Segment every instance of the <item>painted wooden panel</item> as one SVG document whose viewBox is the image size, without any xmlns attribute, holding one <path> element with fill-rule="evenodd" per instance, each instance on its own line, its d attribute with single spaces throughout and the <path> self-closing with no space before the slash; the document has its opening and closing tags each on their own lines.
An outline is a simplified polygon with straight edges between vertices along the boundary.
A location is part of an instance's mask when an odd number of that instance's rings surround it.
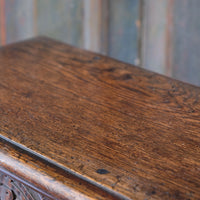
<svg viewBox="0 0 200 200">
<path fill-rule="evenodd" d="M 5 44 L 5 21 L 4 16 L 5 18 L 5 13 L 4 6 L 5 8 L 4 2 L 5 4 L 4 0 L 0 0 L 0 45 Z"/>
<path fill-rule="evenodd" d="M 118 0 L 110 0 L 109 3 L 109 30 L 108 37 L 109 35 L 108 42 L 108 53 L 110 56 L 123 61 L 136 64 L 137 66 L 139 63 L 138 53 L 139 37 L 139 26 L 141 22 L 139 21 L 140 19 L 139 14 L 140 6 L 139 8 L 140 1 L 138 0 L 122 0 L 124 1 Z"/>
<path fill-rule="evenodd" d="M 16 41 L 28 38 L 33 37 L 34 33 L 34 19 L 33 21 L 34 15 L 34 0 L 4 0 L 4 2 L 2 1 L 4 5 L 4 13 L 5 27 L 4 31 L 1 32 L 5 32 L 5 43 L 9 43 L 16 42 Z"/>
<path fill-rule="evenodd" d="M 172 62 L 173 76 L 178 79 L 192 83 L 200 86 L 200 19 L 200 14 L 199 10 L 200 6 L 200 0 L 174 0 L 174 9 L 173 14 L 174 12 L 173 21 L 174 22 L 173 29 L 173 42 L 172 40 L 173 48 L 173 55 Z"/>
<path fill-rule="evenodd" d="M 102 54 L 108 54 L 108 36 L 109 16 L 110 16 L 109 9 L 109 1 L 107 0 L 84 0 L 84 48 L 90 50 L 101 53 Z"/>
<path fill-rule="evenodd" d="M 120 60 L 138 65 L 157 72 L 174 77 L 181 80 L 200 85 L 200 41 L 199 37 L 200 33 L 199 10 L 200 4 L 199 0 L 123 0 L 0 0 L 0 45 L 17 41 L 38 35 L 46 35 L 70 44 L 80 47 L 103 53 Z"/>
<path fill-rule="evenodd" d="M 84 0 L 84 48 L 90 50 L 104 54 L 108 54 L 108 34 L 109 14 L 108 5 L 109 5 L 107 0 Z"/>
<path fill-rule="evenodd" d="M 101 28 L 102 10 L 101 0 L 84 0 L 84 42 L 84 48 L 90 50 L 97 51 L 95 52 L 100 52 L 101 46 L 101 32 L 102 32 Z"/>
<path fill-rule="evenodd" d="M 83 46 L 83 5 L 84 1 L 76 0 L 36 0 L 36 11 L 37 15 L 36 22 L 37 30 L 37 34 L 42 35 L 50 36 L 51 37 L 76 46 L 81 47 Z"/>
<path fill-rule="evenodd" d="M 143 14 L 143 23 L 142 44 L 142 56 L 141 60 L 142 60 L 141 66 L 147 69 L 164 74 L 166 74 L 166 53 L 167 43 L 166 45 L 167 39 L 167 15 L 168 1 L 164 0 L 165 1 L 155 0 L 146 0 L 144 1 Z"/>
</svg>

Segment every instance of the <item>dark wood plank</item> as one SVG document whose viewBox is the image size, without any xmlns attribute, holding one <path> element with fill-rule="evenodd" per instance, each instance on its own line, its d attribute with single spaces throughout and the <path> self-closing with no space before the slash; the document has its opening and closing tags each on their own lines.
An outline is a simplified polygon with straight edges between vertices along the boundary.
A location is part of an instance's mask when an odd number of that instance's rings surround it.
<svg viewBox="0 0 200 200">
<path fill-rule="evenodd" d="M 120 0 L 116 0 L 114 1 L 110 0 L 109 3 L 109 25 L 108 30 L 109 34 L 108 35 L 109 38 L 108 43 L 109 41 L 108 48 L 108 55 L 117 59 L 120 60 L 130 63 L 139 64 L 138 46 L 139 44 L 139 26 L 140 22 L 139 5 L 140 1 L 138 0 L 126 0 L 122 1 Z"/>
<path fill-rule="evenodd" d="M 0 50 L 0 131 L 1 135 L 14 141 L 49 159 L 67 171 L 73 172 L 82 179 L 89 181 L 102 189 L 119 195 L 124 199 L 200 199 L 200 145 L 200 137 L 199 133 L 200 125 L 200 88 L 190 85 L 150 72 L 135 67 L 115 60 L 82 50 L 45 38 L 38 38 L 34 40 L 8 46 Z M 1 144 L 1 159 L 7 150 Z M 21 171 L 20 176 L 25 176 Z"/>
<path fill-rule="evenodd" d="M 7 175 L 11 177 L 15 180 L 40 194 L 45 196 L 53 200 L 59 199 L 60 200 L 78 200 L 82 199 L 86 200 L 93 199 L 97 199 L 110 200 L 119 199 L 115 194 L 111 195 L 110 193 L 105 191 L 83 179 L 79 178 L 78 175 L 74 175 L 69 171 L 56 166 L 48 161 L 46 161 L 24 150 L 23 149 L 11 144 L 5 140 L 0 137 L 0 173 L 2 172 Z"/>
</svg>

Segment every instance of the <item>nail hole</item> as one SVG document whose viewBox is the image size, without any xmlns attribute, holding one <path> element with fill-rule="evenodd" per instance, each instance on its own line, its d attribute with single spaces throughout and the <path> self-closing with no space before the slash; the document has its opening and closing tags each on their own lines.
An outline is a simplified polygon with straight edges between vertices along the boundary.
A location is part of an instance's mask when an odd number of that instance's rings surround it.
<svg viewBox="0 0 200 200">
<path fill-rule="evenodd" d="M 98 56 L 93 57 L 94 60 L 98 60 L 102 59 Z"/>
<path fill-rule="evenodd" d="M 108 170 L 104 169 L 98 169 L 96 172 L 99 174 L 106 174 L 110 173 Z"/>
</svg>

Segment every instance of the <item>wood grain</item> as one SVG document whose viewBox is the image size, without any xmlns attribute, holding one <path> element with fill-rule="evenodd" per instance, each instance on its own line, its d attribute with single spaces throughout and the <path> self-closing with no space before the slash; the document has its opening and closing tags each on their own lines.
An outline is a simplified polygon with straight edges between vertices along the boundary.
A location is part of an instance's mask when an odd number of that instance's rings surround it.
<svg viewBox="0 0 200 200">
<path fill-rule="evenodd" d="M 0 155 L 0 172 L 2 172 L 13 179 L 29 188 L 46 197 L 53 200 L 59 199 L 60 200 L 72 200 L 70 199 L 77 200 L 82 199 L 86 200 L 97 199 L 104 199 L 102 200 L 111 199 L 119 199 L 115 194 L 111 194 L 86 181 L 69 171 L 69 169 L 64 169 L 59 167 L 51 162 L 41 158 L 37 156 L 32 152 L 27 151 L 0 138 L 0 148 L 1 146 Z"/>
<path fill-rule="evenodd" d="M 0 50 L 0 130 L 1 136 L 9 139 L 38 154 L 27 164 L 40 174 L 49 173 L 48 177 L 56 177 L 55 181 L 62 181 L 64 177 L 56 178 L 59 173 L 58 167 L 63 169 L 62 176 L 68 172 L 71 180 L 71 176 L 76 177 L 98 188 L 103 192 L 115 195 L 122 199 L 200 199 L 200 137 L 199 133 L 200 125 L 200 88 L 181 82 L 102 56 L 66 45 L 47 38 L 37 38 L 32 40 L 8 46 Z M 18 154 L 3 143 L 0 147 L 1 151 L 0 157 L 1 163 L 8 170 L 31 182 L 37 182 L 39 188 L 45 190 L 45 186 L 41 184 L 38 177 L 31 177 L 30 172 L 27 176 L 19 167 L 15 172 L 6 156 L 13 157 L 17 163 Z M 44 166 L 37 156 L 41 156 L 51 162 L 50 170 L 43 167 L 34 168 L 34 164 Z M 27 158 L 24 152 L 20 157 L 20 162 L 24 163 L 24 159 L 29 160 L 31 156 Z M 56 189 L 50 189 L 51 194 L 55 194 Z M 71 186 L 79 191 L 77 186 L 73 186 L 75 180 Z M 84 194 L 84 190 L 80 189 Z"/>
</svg>

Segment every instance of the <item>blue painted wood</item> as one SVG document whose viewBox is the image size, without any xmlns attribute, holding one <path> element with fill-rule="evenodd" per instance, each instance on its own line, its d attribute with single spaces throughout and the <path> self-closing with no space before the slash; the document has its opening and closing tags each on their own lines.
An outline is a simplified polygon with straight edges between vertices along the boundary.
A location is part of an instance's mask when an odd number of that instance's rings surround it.
<svg viewBox="0 0 200 200">
<path fill-rule="evenodd" d="M 167 24 L 168 17 L 167 19 L 168 12 L 167 14 L 168 6 L 168 1 L 152 0 L 144 0 L 143 15 L 143 21 L 142 42 L 142 59 L 141 57 L 142 62 L 141 65 L 145 68 L 159 73 L 166 74 L 167 70 L 166 62 L 167 60 L 166 55 L 167 57 L 167 43 Z"/>
<path fill-rule="evenodd" d="M 108 40 L 109 44 L 108 45 L 108 53 L 110 56 L 129 63 L 139 64 L 139 56 L 138 52 L 139 40 L 139 26 L 141 22 L 140 23 L 139 10 L 139 5 L 140 1 L 138 0 L 113 0 L 115 1 L 110 0 L 109 3 L 109 15 Z"/>
<path fill-rule="evenodd" d="M 200 6 L 200 0 L 175 0 L 174 5 L 174 10 L 173 39 L 173 47 L 172 68 L 173 76 L 178 79 L 198 85 L 200 85 L 200 19 L 200 14 L 199 10 Z"/>
<path fill-rule="evenodd" d="M 5 42 L 1 41 L 6 39 L 4 39 L 5 35 L 5 28 L 4 21 L 5 23 L 4 15 L 5 17 L 4 10 L 4 0 L 0 0 L 0 45 L 3 45 L 1 44 Z"/>
<path fill-rule="evenodd" d="M 29 38 L 34 36 L 34 0 L 6 0 L 5 3 L 5 25 L 6 39 L 6 43 L 10 43 Z"/>
<path fill-rule="evenodd" d="M 83 6 L 84 1 L 76 0 L 58 0 L 60 1 L 52 0 L 45 1 L 43 0 L 36 0 L 37 17 L 36 22 L 37 30 L 37 34 L 42 35 L 50 36 L 51 37 L 76 46 L 81 47 L 83 46 Z"/>
<path fill-rule="evenodd" d="M 195 84 L 200 85 L 200 31 L 199 12 L 200 0 L 172 0 L 159 2 L 159 0 L 109 0 L 101 5 L 106 5 L 101 16 L 102 25 L 101 34 L 102 48 L 101 52 L 108 54 L 110 56 L 123 61 L 139 65 L 141 60 L 143 61 L 142 66 L 154 71 L 166 74 L 169 67 L 171 75 L 175 78 Z M 82 0 L 26 0 L 0 0 L 0 14 L 1 18 L 0 23 L 0 37 L 2 41 L 2 33 L 6 36 L 4 42 L 0 41 L 0 44 L 6 43 L 10 43 L 38 35 L 45 35 L 79 47 L 84 47 L 83 35 L 84 31 L 83 23 L 84 19 L 84 1 Z M 142 46 L 143 48 L 142 55 L 139 54 L 140 50 L 139 45 L 141 41 L 140 16 L 140 6 L 141 2 L 146 3 L 147 7 L 143 10 L 143 20 Z M 172 15 L 171 27 L 168 26 L 168 17 L 170 11 Z M 170 32 L 172 37 L 167 39 L 167 31 Z M 174 3 L 169 11 L 169 2 Z M 98 12 L 93 10 L 92 13 Z M 166 62 L 170 59 L 169 63 Z M 2 10 L 4 13 L 2 16 Z"/>
</svg>

